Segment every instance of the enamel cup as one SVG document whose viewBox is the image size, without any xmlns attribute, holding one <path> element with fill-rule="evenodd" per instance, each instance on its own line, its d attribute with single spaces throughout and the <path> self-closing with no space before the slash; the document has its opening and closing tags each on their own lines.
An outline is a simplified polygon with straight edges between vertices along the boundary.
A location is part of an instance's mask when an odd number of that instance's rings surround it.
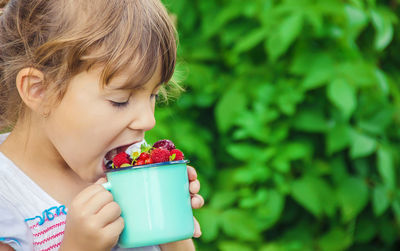
<svg viewBox="0 0 400 251">
<path fill-rule="evenodd" d="M 127 167 L 115 169 L 111 169 L 106 172 L 108 182 L 102 185 L 111 192 L 115 200 L 121 208 L 121 217 L 124 219 L 125 225 L 124 229 L 119 238 L 119 245 L 124 248 L 128 248 L 155 245 L 187 239 L 192 237 L 194 233 L 194 223 L 189 190 L 189 183 L 186 163 L 189 161 L 183 160 L 152 164 L 136 167 Z"/>
</svg>

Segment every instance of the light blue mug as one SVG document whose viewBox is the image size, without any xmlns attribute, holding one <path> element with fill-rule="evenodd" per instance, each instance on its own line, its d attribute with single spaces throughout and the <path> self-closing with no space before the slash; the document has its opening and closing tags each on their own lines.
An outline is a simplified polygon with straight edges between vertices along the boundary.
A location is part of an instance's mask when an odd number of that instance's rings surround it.
<svg viewBox="0 0 400 251">
<path fill-rule="evenodd" d="M 119 238 L 119 245 L 124 248 L 128 248 L 155 245 L 187 239 L 192 237 L 194 233 L 194 223 L 189 190 L 189 183 L 186 163 L 189 161 L 181 160 L 147 165 L 140 167 L 127 167 L 108 170 L 106 174 L 108 181 L 102 185 L 111 192 L 115 200 L 121 208 L 121 217 L 124 219 L 125 225 L 124 229 Z"/>
</svg>

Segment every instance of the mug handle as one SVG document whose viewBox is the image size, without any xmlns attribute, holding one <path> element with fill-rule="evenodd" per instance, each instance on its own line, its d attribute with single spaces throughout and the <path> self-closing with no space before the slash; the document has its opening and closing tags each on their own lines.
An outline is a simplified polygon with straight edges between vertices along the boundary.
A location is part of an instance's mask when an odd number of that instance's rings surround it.
<svg viewBox="0 0 400 251">
<path fill-rule="evenodd" d="M 111 183 L 110 182 L 106 182 L 106 183 L 101 184 L 106 190 L 111 191 Z"/>
</svg>

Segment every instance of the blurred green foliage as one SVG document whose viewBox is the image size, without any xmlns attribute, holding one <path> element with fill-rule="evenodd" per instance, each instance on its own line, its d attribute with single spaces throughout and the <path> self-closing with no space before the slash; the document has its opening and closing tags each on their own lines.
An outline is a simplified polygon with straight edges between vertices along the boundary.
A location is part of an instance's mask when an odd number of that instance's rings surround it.
<svg viewBox="0 0 400 251">
<path fill-rule="evenodd" d="M 399 244 L 400 222 L 399 158 L 397 153 L 400 148 L 400 70 L 400 43 L 399 28 L 400 0 L 209 0 L 165 0 L 166 7 L 176 15 L 179 34 L 179 62 L 175 77 L 182 80 L 187 91 L 175 102 L 160 106 L 156 112 L 157 126 L 147 136 L 149 142 L 162 138 L 170 138 L 183 150 L 196 168 L 202 185 L 201 193 L 206 200 L 206 205 L 194 213 L 201 223 L 203 236 L 195 242 L 199 250 L 243 251 L 324 250 L 395 250 Z"/>
</svg>

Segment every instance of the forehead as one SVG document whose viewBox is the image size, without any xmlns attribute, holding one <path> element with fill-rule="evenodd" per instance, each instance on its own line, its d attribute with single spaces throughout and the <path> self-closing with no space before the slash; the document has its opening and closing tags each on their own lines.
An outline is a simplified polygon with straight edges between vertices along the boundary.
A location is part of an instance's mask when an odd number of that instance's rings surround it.
<svg viewBox="0 0 400 251">
<path fill-rule="evenodd" d="M 105 89 L 131 90 L 137 90 L 147 88 L 151 88 L 151 87 L 155 88 L 163 84 L 162 75 L 162 67 L 161 60 L 159 60 L 154 70 L 148 73 L 148 77 L 143 80 L 143 76 L 138 77 L 143 81 L 138 81 L 135 75 L 137 72 L 135 68 L 135 63 L 124 69 L 110 80 L 108 84 L 106 84 Z"/>
</svg>

